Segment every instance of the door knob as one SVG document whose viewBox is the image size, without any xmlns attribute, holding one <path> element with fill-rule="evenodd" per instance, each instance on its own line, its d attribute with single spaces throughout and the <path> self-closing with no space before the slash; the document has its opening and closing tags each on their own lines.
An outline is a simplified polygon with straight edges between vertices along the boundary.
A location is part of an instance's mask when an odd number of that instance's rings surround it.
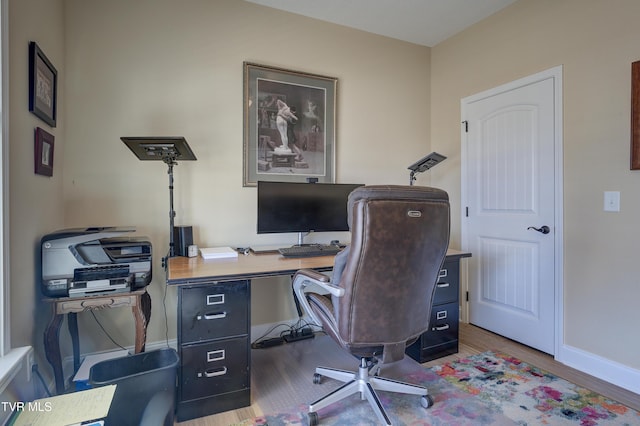
<svg viewBox="0 0 640 426">
<path fill-rule="evenodd" d="M 532 226 L 527 228 L 529 230 L 533 229 L 534 230 L 543 234 L 547 234 L 550 233 L 550 228 L 547 226 L 545 225 L 539 228 L 533 227 Z"/>
</svg>

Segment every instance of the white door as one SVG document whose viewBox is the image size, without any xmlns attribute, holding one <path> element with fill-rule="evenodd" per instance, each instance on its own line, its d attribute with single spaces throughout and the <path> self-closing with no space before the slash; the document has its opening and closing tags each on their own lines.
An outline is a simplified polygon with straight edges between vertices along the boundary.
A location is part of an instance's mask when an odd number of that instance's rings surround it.
<svg viewBox="0 0 640 426">
<path fill-rule="evenodd" d="M 466 98 L 462 100 L 463 127 L 463 199 L 462 236 L 464 249 L 470 251 L 468 279 L 469 322 L 550 354 L 555 354 L 557 315 L 558 301 L 556 265 L 562 240 L 557 240 L 561 222 L 560 171 L 561 113 L 560 100 L 561 68 L 548 71 Z"/>
</svg>

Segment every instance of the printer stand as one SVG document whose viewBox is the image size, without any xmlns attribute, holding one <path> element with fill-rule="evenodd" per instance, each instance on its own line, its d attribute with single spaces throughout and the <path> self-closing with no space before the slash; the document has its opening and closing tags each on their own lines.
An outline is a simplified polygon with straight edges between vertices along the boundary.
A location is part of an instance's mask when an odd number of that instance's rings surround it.
<svg viewBox="0 0 640 426">
<path fill-rule="evenodd" d="M 97 309 L 124 307 L 131 307 L 135 322 L 135 353 L 145 352 L 146 332 L 151 313 L 151 299 L 145 288 L 135 291 L 96 296 L 78 297 L 48 298 L 44 301 L 52 304 L 52 317 L 44 333 L 44 344 L 46 357 L 53 369 L 56 386 L 56 391 L 58 395 L 65 393 L 65 385 L 59 339 L 59 331 L 65 314 L 67 315 L 68 325 L 73 347 L 74 372 L 78 370 L 80 363 L 80 357 L 77 318 L 77 313 Z"/>
</svg>

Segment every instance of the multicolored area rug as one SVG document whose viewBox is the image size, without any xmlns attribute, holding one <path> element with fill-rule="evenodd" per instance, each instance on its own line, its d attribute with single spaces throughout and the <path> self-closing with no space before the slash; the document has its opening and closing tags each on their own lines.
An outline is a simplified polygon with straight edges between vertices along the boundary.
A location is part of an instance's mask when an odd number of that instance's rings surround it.
<svg viewBox="0 0 640 426">
<path fill-rule="evenodd" d="M 418 397 L 380 392 L 379 397 L 394 425 L 474 426 L 479 425 L 509 425 L 532 426 L 537 425 L 606 426 L 640 425 L 640 413 L 516 359 L 499 353 L 487 352 L 429 369 L 420 368 L 395 379 L 425 385 L 436 402 L 430 409 L 421 408 Z M 358 394 L 352 396 L 318 412 L 321 425 L 377 425 L 378 421 L 367 401 L 361 401 Z M 307 404 L 300 404 L 289 410 L 243 421 L 240 426 L 257 426 L 261 425 L 278 426 L 308 424 Z"/>
<path fill-rule="evenodd" d="M 477 397 L 498 412 L 512 419 L 521 425 L 579 425 L 584 426 L 607 425 L 640 425 L 640 413 L 627 407 L 584 388 L 578 386 L 513 357 L 500 353 L 486 352 L 460 360 L 431 368 L 436 373 L 453 385 Z"/>
</svg>

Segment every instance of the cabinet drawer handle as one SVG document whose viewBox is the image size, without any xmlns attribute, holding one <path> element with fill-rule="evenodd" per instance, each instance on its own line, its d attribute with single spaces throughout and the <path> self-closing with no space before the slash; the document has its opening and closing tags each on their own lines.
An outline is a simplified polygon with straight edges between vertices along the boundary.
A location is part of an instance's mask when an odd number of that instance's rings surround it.
<svg viewBox="0 0 640 426">
<path fill-rule="evenodd" d="M 204 377 L 209 378 L 216 377 L 224 375 L 228 372 L 226 367 L 222 367 L 214 370 L 208 370 L 204 372 Z M 197 374 L 201 377 L 201 373 Z"/>
<path fill-rule="evenodd" d="M 207 295 L 206 299 L 206 303 L 209 307 L 209 305 L 224 304 L 225 302 L 225 295 L 223 294 L 215 294 L 211 295 Z"/>
<path fill-rule="evenodd" d="M 222 350 L 218 350 L 212 351 L 207 352 L 207 362 L 212 362 L 217 361 L 224 360 L 226 356 L 225 351 L 223 348 Z"/>
<path fill-rule="evenodd" d="M 449 329 L 449 324 L 444 324 L 444 325 L 432 327 L 432 331 L 443 331 Z"/>
<path fill-rule="evenodd" d="M 445 283 L 439 283 L 436 285 L 438 289 L 439 288 L 446 288 L 450 286 L 451 285 L 447 282 L 443 282 Z"/>
<path fill-rule="evenodd" d="M 438 278 L 443 278 L 448 276 L 448 270 L 446 269 L 441 269 L 439 273 Z"/>
<path fill-rule="evenodd" d="M 198 321 L 199 320 L 205 319 L 206 320 L 211 320 L 222 319 L 226 317 L 227 313 L 228 312 L 221 312 L 219 313 L 206 314 L 203 316 L 199 315 L 196 317 Z"/>
</svg>

